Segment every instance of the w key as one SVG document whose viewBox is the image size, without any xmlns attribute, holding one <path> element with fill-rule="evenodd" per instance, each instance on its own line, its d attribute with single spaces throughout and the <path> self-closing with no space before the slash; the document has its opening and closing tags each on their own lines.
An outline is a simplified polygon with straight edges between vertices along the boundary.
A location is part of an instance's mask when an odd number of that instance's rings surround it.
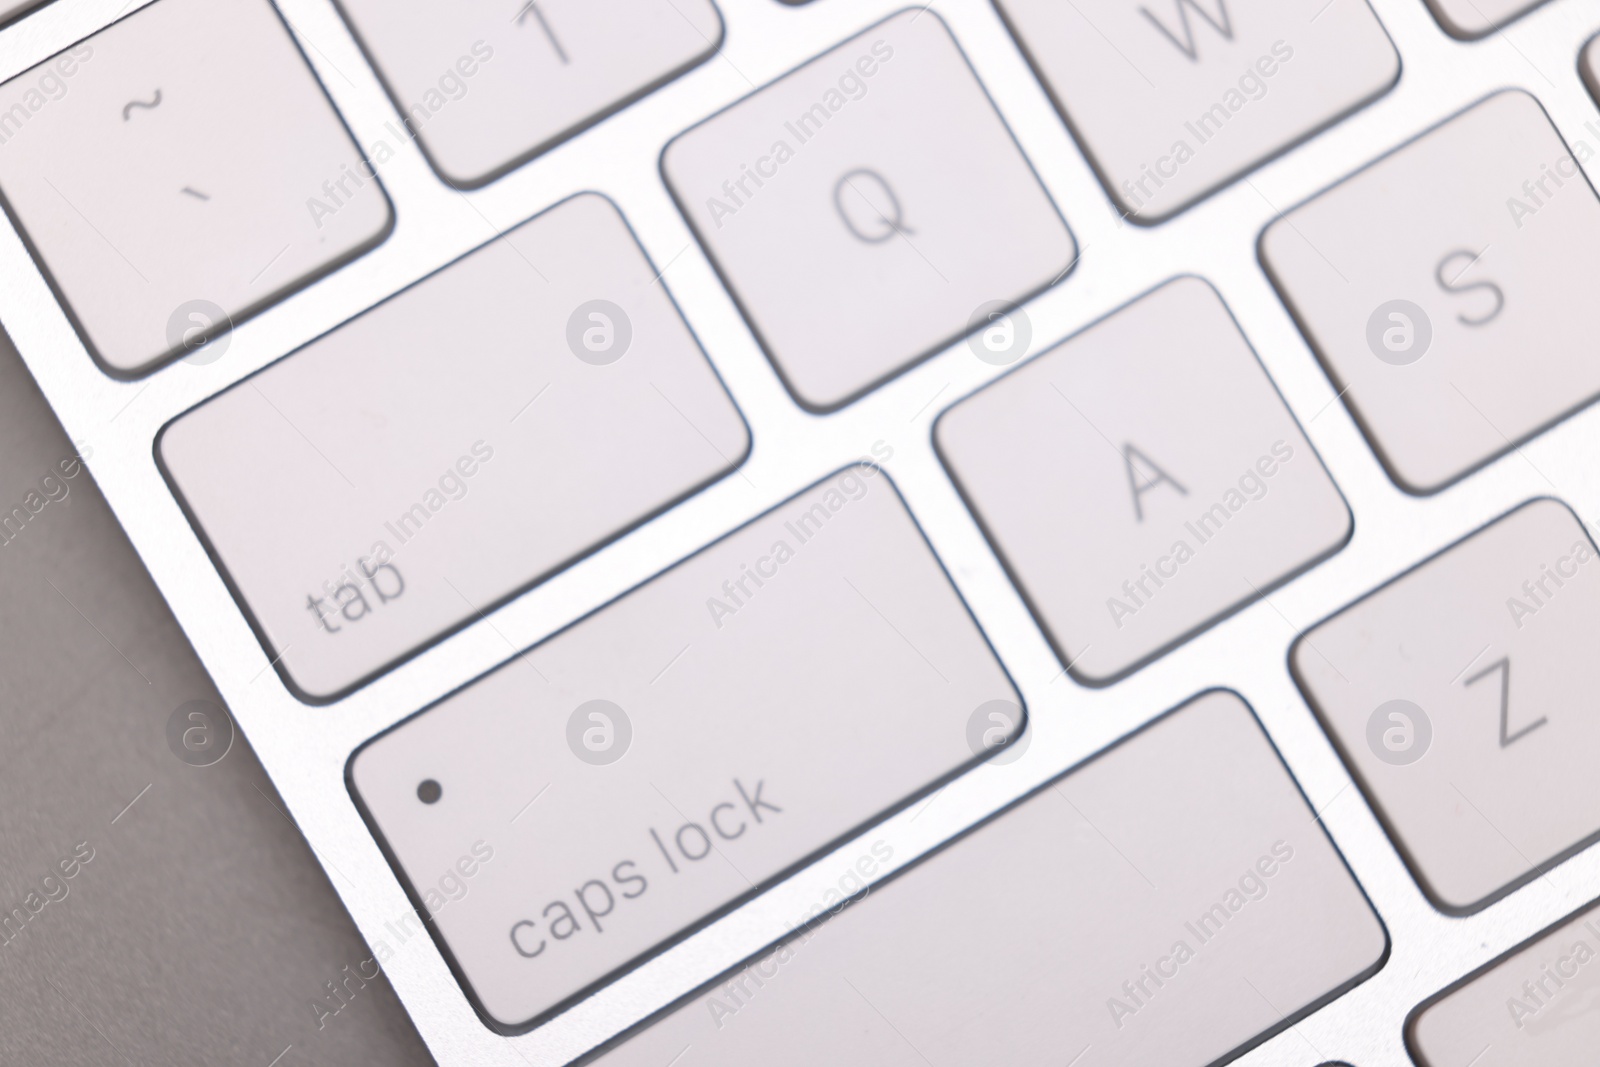
<svg viewBox="0 0 1600 1067">
<path fill-rule="evenodd" d="M 1600 750 L 1600 717 L 1592 696 L 1600 687 L 1600 663 L 1592 653 L 1600 631 L 1600 565 L 1593 542 L 1570 510 L 1552 499 L 1530 502 L 1310 630 L 1291 651 L 1293 672 L 1427 894 L 1443 911 L 1474 912 L 1532 878 L 1600 833 L 1600 793 L 1593 787 L 1593 755 Z"/>
<path fill-rule="evenodd" d="M 1172 215 L 1387 91 L 1399 75 L 1399 56 L 1365 0 L 1094 0 L 996 0 L 1000 8 L 1120 208 L 1138 222 L 1157 222 Z"/>
</svg>

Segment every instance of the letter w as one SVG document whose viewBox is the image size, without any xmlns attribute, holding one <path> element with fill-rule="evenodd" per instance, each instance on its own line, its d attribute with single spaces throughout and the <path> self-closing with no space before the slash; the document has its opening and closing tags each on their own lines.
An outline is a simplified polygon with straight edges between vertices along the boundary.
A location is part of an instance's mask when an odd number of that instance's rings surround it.
<svg viewBox="0 0 1600 1067">
<path fill-rule="evenodd" d="M 1215 18 L 1202 6 L 1200 0 L 1174 0 L 1182 35 L 1182 40 L 1147 8 L 1142 6 L 1139 10 L 1154 27 L 1193 62 L 1198 62 L 1198 48 L 1190 22 L 1188 11 L 1191 9 L 1225 39 L 1233 41 L 1231 19 L 1226 8 L 1226 0 L 1215 0 L 1217 14 Z"/>
</svg>

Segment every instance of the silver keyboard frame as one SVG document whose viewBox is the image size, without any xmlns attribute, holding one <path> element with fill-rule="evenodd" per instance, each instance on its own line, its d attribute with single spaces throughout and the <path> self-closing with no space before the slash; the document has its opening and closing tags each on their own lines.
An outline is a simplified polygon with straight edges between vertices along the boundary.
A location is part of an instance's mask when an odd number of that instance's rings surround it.
<svg viewBox="0 0 1600 1067">
<path fill-rule="evenodd" d="M 1028 702 L 1034 738 L 1024 757 L 1006 767 L 981 767 L 863 836 L 893 843 L 895 869 L 1206 687 L 1232 687 L 1254 708 L 1388 927 L 1392 954 L 1376 976 L 1245 1054 L 1248 1067 L 1305 1067 L 1334 1059 L 1363 1067 L 1407 1067 L 1403 1021 L 1426 998 L 1600 895 L 1600 844 L 1469 918 L 1446 917 L 1426 901 L 1290 678 L 1286 656 L 1295 634 L 1496 515 L 1538 494 L 1558 495 L 1586 518 L 1600 517 L 1600 406 L 1591 407 L 1434 497 L 1409 497 L 1388 479 L 1257 263 L 1257 236 L 1275 216 L 1495 89 L 1520 85 L 1540 99 L 1565 137 L 1600 148 L 1600 113 L 1578 73 L 1579 50 L 1600 26 L 1600 0 L 1554 0 L 1484 41 L 1464 44 L 1445 35 L 1422 0 L 1371 0 L 1402 56 L 1402 78 L 1388 95 L 1160 226 L 1145 229 L 1122 222 L 989 0 L 937 0 L 932 6 L 949 24 L 1078 238 L 1082 257 L 1072 274 L 1028 304 L 1038 352 L 1170 277 L 1192 271 L 1216 285 L 1352 506 L 1355 536 L 1339 554 L 1111 688 L 1081 688 L 1064 673 L 935 457 L 929 430 L 938 411 L 1000 373 L 958 343 L 836 414 L 814 417 L 793 404 L 667 193 L 657 163 L 672 135 L 897 9 L 905 0 L 821 0 L 795 9 L 773 0 L 717 0 L 727 28 L 723 50 L 698 68 L 497 182 L 465 194 L 444 186 L 412 143 L 379 169 L 398 218 L 383 246 L 238 327 L 225 358 L 205 367 L 176 363 L 138 381 L 117 381 L 96 368 L 12 227 L 0 222 L 0 317 L 71 437 L 93 446 L 90 470 L 369 943 L 412 908 L 345 790 L 344 762 L 360 743 L 885 440 L 895 451 L 886 465 Z M 335 704 L 300 703 L 285 688 L 158 472 L 151 444 L 164 422 L 556 201 L 587 188 L 612 196 L 634 228 L 750 423 L 755 447 L 743 469 Z M 570 1062 L 757 952 L 818 899 L 862 847 L 858 838 L 529 1033 L 504 1038 L 480 1022 L 431 941 L 413 936 L 386 965 L 387 975 L 439 1063 L 549 1067 Z M 361 145 L 370 145 L 397 114 L 330 0 L 276 0 Z M 134 9 L 129 0 L 56 0 L 0 32 L 0 78 L 9 78 Z"/>
</svg>

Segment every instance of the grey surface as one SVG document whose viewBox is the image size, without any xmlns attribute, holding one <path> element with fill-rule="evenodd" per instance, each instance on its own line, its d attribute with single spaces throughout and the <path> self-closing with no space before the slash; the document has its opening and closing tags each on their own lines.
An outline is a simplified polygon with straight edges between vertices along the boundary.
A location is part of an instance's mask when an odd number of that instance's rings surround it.
<svg viewBox="0 0 1600 1067">
<path fill-rule="evenodd" d="M 347 964 L 354 971 L 371 957 L 300 835 L 277 808 L 277 795 L 242 737 L 211 767 L 195 767 L 178 760 L 166 742 L 167 719 L 191 699 L 218 702 L 217 694 L 86 472 L 80 470 L 0 552 L 0 907 L 24 906 L 29 890 L 59 894 L 0 948 L 0 1063 L 23 1065 L 261 1065 L 350 1064 L 408 1065 L 431 1062 L 384 978 L 366 983 L 337 1014 L 320 1018 L 314 1003 Z M 0 498 L 7 513 L 73 450 L 8 341 L 0 337 Z M 85 841 L 94 857 L 66 881 L 56 867 Z"/>
</svg>

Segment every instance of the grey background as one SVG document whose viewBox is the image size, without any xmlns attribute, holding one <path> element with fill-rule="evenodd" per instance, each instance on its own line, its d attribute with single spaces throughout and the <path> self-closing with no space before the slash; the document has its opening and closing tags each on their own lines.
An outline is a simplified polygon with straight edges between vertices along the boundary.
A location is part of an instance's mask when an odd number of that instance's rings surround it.
<svg viewBox="0 0 1600 1067">
<path fill-rule="evenodd" d="M 168 749 L 164 729 L 174 709 L 193 699 L 222 702 L 86 471 L 81 471 L 63 501 L 48 503 L 0 553 L 0 913 L 11 911 L 84 840 L 95 850 L 60 901 L 47 904 L 0 952 L 0 1064 L 250 1065 L 425 1064 L 432 1062 L 384 978 L 365 983 L 338 1013 L 321 1019 L 313 1005 L 347 966 L 372 973 L 368 951 L 241 734 L 223 760 L 205 769 L 187 766 Z M 0 512 L 7 512 L 74 450 L 8 341 L 0 334 Z"/>
</svg>

